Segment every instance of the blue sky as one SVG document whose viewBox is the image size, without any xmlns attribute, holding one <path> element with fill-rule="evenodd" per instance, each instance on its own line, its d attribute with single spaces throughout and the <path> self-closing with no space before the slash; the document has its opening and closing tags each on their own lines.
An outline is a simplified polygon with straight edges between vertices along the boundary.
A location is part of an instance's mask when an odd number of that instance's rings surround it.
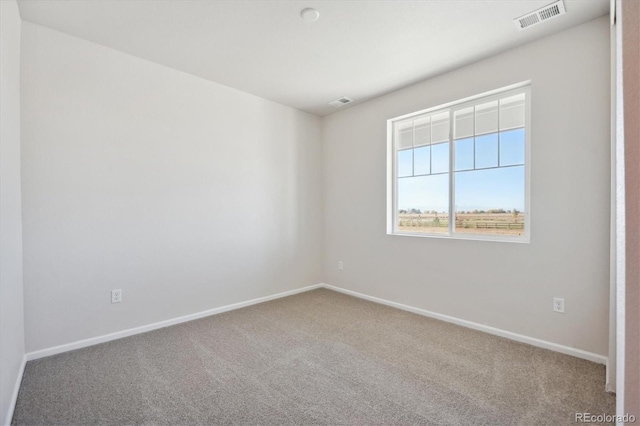
<svg viewBox="0 0 640 426">
<path fill-rule="evenodd" d="M 457 211 L 499 209 L 511 210 L 515 208 L 524 212 L 524 165 L 524 128 L 500 132 L 500 141 L 497 133 L 475 137 L 475 156 L 473 138 L 463 139 L 455 141 L 455 190 Z M 431 146 L 431 153 L 428 146 L 398 152 L 398 209 L 411 209 L 448 211 L 448 195 L 449 181 L 448 173 L 417 176 L 423 174 L 447 172 L 449 162 L 449 142 Z M 497 168 L 499 159 L 501 166 L 511 166 Z M 494 167 L 483 170 L 476 169 Z"/>
</svg>

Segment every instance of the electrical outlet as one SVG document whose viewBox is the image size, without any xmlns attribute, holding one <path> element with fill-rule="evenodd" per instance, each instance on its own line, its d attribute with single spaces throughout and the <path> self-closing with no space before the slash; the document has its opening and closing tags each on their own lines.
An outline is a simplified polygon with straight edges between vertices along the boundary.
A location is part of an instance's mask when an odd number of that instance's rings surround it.
<svg viewBox="0 0 640 426">
<path fill-rule="evenodd" d="M 553 297 L 553 310 L 554 312 L 563 313 L 565 312 L 565 302 L 564 298 Z"/>
<path fill-rule="evenodd" d="M 344 265 L 343 261 L 339 261 L 338 264 L 338 268 L 339 270 L 343 270 L 344 269 Z"/>
<path fill-rule="evenodd" d="M 122 290 L 120 289 L 116 289 L 111 291 L 111 303 L 120 303 L 122 300 Z"/>
</svg>

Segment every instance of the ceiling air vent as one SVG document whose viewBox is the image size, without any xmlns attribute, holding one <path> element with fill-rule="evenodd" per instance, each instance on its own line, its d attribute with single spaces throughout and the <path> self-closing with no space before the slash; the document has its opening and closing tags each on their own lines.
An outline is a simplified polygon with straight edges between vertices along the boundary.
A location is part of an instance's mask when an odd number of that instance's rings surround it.
<svg viewBox="0 0 640 426">
<path fill-rule="evenodd" d="M 349 98 L 345 97 L 342 97 L 329 103 L 329 105 L 330 105 L 337 108 L 349 103 L 353 102 L 353 100 Z"/>
<path fill-rule="evenodd" d="M 560 0 L 553 3 L 528 14 L 522 16 L 513 20 L 514 23 L 519 30 L 523 30 L 530 27 L 538 24 L 566 13 L 563 1 Z"/>
</svg>

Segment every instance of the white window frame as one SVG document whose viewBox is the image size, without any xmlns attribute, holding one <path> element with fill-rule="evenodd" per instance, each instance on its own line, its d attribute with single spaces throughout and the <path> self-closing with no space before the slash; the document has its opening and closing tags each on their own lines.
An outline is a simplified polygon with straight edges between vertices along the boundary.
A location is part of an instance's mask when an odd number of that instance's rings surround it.
<svg viewBox="0 0 640 426">
<path fill-rule="evenodd" d="M 530 243 L 531 225 L 531 202 L 530 198 L 531 162 L 531 81 L 523 82 L 426 109 L 387 120 L 387 234 L 400 236 L 489 241 L 525 243 Z M 478 104 L 495 100 L 520 93 L 525 93 L 525 145 L 524 178 L 525 202 L 524 233 L 520 235 L 510 235 L 455 233 L 455 145 L 453 137 L 454 116 L 453 111 Z M 449 203 L 449 226 L 448 233 L 433 233 L 402 231 L 398 230 L 397 188 L 398 184 L 397 169 L 397 154 L 394 126 L 396 122 L 407 120 L 425 114 L 433 114 L 443 112 L 449 112 Z"/>
</svg>

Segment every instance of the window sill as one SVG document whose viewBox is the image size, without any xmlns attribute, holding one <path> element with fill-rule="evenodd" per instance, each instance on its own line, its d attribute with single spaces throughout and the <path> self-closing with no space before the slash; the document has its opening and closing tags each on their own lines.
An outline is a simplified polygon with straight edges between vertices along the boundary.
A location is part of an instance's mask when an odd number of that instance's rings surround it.
<svg viewBox="0 0 640 426">
<path fill-rule="evenodd" d="M 491 242 L 529 244 L 530 240 L 529 236 L 515 236 L 511 237 L 507 236 L 478 235 L 458 234 L 451 235 L 449 234 L 437 234 L 421 233 L 399 232 L 387 232 L 387 235 L 391 236 L 410 237 L 430 238 L 454 240 L 480 241 Z"/>
</svg>

